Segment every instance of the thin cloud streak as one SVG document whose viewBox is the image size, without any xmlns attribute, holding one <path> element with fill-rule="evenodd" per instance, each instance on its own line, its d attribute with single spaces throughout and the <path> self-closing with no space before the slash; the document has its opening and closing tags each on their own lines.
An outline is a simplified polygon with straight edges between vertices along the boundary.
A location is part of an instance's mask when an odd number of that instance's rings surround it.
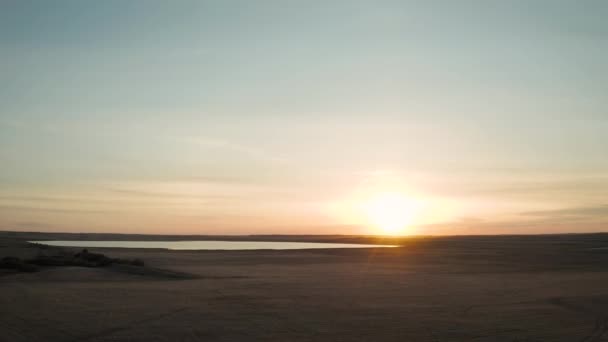
<svg viewBox="0 0 608 342">
<path fill-rule="evenodd" d="M 67 209 L 55 208 L 51 208 L 28 206 L 20 206 L 0 205 L 0 211 L 11 212 L 11 211 L 32 212 L 46 212 L 50 213 L 73 214 L 108 214 L 114 211 L 108 210 L 94 210 L 71 208 Z"/>
</svg>

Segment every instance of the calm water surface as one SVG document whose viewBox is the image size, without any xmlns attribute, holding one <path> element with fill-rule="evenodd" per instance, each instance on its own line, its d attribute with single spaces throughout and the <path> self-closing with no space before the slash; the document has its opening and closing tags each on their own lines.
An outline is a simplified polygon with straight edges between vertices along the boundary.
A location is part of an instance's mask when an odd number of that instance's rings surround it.
<svg viewBox="0 0 608 342">
<path fill-rule="evenodd" d="M 29 241 L 31 242 L 54 246 L 71 247 L 89 247 L 132 248 L 156 248 L 174 250 L 247 250 L 270 249 L 280 250 L 289 249 L 312 249 L 335 248 L 359 248 L 382 247 L 396 247 L 391 245 L 348 244 L 336 243 L 319 243 L 297 242 L 274 242 L 252 241 L 86 241 L 77 241 L 73 240 L 67 241 Z"/>
</svg>

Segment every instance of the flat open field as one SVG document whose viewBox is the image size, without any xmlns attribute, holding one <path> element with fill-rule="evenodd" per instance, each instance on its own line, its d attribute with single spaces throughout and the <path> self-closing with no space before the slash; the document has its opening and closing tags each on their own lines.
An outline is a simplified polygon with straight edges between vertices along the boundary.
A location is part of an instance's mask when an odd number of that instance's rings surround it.
<svg viewBox="0 0 608 342">
<path fill-rule="evenodd" d="M 117 258 L 141 258 L 147 266 L 139 268 L 48 267 L 34 273 L 3 273 L 0 277 L 0 341 L 362 341 L 608 341 L 608 248 L 608 234 L 574 235 L 461 237 L 402 239 L 403 247 L 394 248 L 270 251 L 185 251 L 110 249 L 90 250 Z M 10 255 L 25 258 L 49 251 L 25 244 L 26 239 L 68 239 L 69 235 L 21 234 L 0 233 L 0 257 Z M 338 240 L 369 242 L 367 238 L 332 238 L 331 242 Z M 322 241 L 326 238 L 305 237 L 304 241 Z"/>
</svg>

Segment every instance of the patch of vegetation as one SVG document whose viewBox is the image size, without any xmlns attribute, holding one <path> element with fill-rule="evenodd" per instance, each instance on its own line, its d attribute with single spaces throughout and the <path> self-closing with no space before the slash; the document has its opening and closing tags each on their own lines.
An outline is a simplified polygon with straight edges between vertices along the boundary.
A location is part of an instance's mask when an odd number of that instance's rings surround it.
<svg viewBox="0 0 608 342">
<path fill-rule="evenodd" d="M 40 267 L 51 266 L 69 266 L 92 267 L 105 267 L 113 264 L 117 264 L 137 266 L 144 266 L 144 262 L 140 259 L 129 259 L 111 258 L 99 253 L 92 253 L 85 249 L 75 254 L 67 253 L 63 252 L 55 255 L 40 255 L 33 259 L 28 260 L 24 260 L 14 257 L 5 257 L 0 260 L 0 268 L 13 270 L 21 272 L 36 272 Z"/>
<path fill-rule="evenodd" d="M 9 257 L 11 256 L 0 259 L 0 269 L 6 269 L 13 270 L 21 272 L 34 272 L 39 270 L 37 266 L 22 260 L 16 257 Z"/>
</svg>

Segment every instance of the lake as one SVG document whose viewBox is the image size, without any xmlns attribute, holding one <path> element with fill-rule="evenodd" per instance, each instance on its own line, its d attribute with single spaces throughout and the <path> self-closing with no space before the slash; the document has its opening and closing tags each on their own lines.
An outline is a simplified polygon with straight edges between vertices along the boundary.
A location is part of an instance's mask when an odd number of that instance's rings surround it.
<svg viewBox="0 0 608 342">
<path fill-rule="evenodd" d="M 30 241 L 30 242 L 53 246 L 93 248 L 95 247 L 104 248 L 152 248 L 174 250 L 256 250 L 269 249 L 276 250 L 299 249 L 316 249 L 339 248 L 367 248 L 390 247 L 397 247 L 390 245 L 352 244 L 334 243 L 285 242 L 243 241 L 94 241 L 82 240 L 78 241 L 74 240 L 55 240 L 53 241 Z"/>
</svg>

